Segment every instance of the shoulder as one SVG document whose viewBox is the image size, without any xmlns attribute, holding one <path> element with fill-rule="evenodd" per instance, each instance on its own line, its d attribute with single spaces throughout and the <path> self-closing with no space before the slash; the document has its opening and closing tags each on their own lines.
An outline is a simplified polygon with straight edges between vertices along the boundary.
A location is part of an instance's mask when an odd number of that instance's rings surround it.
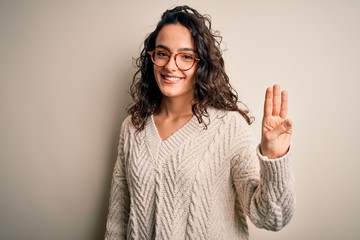
<svg viewBox="0 0 360 240">
<path fill-rule="evenodd" d="M 235 111 L 229 111 L 213 109 L 208 111 L 210 118 L 210 123 L 208 126 L 209 131 L 217 138 L 221 139 L 222 143 L 228 146 L 228 151 L 229 156 L 233 156 L 244 150 L 249 151 L 253 151 L 254 154 L 258 141 L 252 129 L 245 119 L 239 112 Z"/>
<path fill-rule="evenodd" d="M 209 108 L 208 111 L 209 116 L 210 120 L 210 124 L 212 122 L 221 121 L 225 124 L 235 124 L 240 125 L 249 126 L 249 125 L 246 120 L 239 112 L 235 111 L 221 110 L 222 109 Z"/>
<path fill-rule="evenodd" d="M 120 132 L 122 136 L 130 135 L 136 132 L 136 130 L 132 122 L 131 115 L 128 115 L 123 121 L 121 125 L 121 130 Z"/>
<path fill-rule="evenodd" d="M 143 130 L 139 131 L 137 129 L 134 125 L 132 121 L 132 116 L 130 115 L 128 115 L 123 121 L 121 125 L 121 135 L 131 136 L 135 136 L 140 137 L 144 135 L 147 130 L 149 130 L 150 127 L 151 129 L 152 117 L 151 114 L 146 121 L 145 125 Z"/>
<path fill-rule="evenodd" d="M 209 111 L 210 120 L 209 129 L 213 129 L 214 131 L 218 131 L 223 132 L 224 136 L 226 136 L 230 139 L 240 142 L 245 139 L 250 139 L 250 138 L 256 142 L 256 138 L 253 130 L 246 120 L 239 112 L 235 111 L 229 111 L 223 110 L 213 109 Z"/>
<path fill-rule="evenodd" d="M 132 126 L 131 115 L 128 115 L 123 121 L 121 125 L 121 129 L 122 131 L 131 127 Z"/>
</svg>

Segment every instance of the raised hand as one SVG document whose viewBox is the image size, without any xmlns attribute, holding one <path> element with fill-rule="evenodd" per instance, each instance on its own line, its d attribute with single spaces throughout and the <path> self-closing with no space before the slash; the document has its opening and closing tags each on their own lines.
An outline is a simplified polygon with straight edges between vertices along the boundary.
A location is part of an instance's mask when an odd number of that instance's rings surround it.
<svg viewBox="0 0 360 240">
<path fill-rule="evenodd" d="M 264 110 L 264 114 L 262 122 L 262 136 L 261 140 L 260 149 L 262 155 L 266 156 L 270 159 L 278 158 L 286 154 L 289 148 L 291 139 L 292 132 L 292 128 L 293 122 L 289 119 L 287 119 L 288 107 L 288 95 L 286 91 L 280 91 L 280 85 L 275 85 L 272 87 L 267 88 L 265 97 Z"/>
</svg>

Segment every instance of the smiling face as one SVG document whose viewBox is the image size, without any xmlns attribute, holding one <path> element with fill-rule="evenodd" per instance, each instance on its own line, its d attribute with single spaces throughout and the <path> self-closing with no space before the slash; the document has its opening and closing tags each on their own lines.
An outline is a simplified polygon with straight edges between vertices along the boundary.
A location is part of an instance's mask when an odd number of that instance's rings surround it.
<svg viewBox="0 0 360 240">
<path fill-rule="evenodd" d="M 156 39 L 155 45 L 156 49 L 161 49 L 171 54 L 169 62 L 163 67 L 159 67 L 154 64 L 154 71 L 155 79 L 160 90 L 163 95 L 161 99 L 172 98 L 187 98 L 192 100 L 194 97 L 195 74 L 197 66 L 197 62 L 190 70 L 184 71 L 180 70 L 177 66 L 174 59 L 174 54 L 181 52 L 195 56 L 195 46 L 193 38 L 190 31 L 185 27 L 180 24 L 170 24 L 164 26 L 160 31 Z M 180 56 L 176 57 L 180 59 Z"/>
</svg>

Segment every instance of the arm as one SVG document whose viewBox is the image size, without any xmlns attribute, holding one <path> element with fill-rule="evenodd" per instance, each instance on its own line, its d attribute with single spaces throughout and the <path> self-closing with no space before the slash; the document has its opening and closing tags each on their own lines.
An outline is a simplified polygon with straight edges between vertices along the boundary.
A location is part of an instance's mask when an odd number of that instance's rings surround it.
<svg viewBox="0 0 360 240">
<path fill-rule="evenodd" d="M 239 154 L 232 158 L 232 172 L 239 203 L 252 222 L 258 227 L 278 231 L 289 222 L 293 214 L 295 201 L 294 180 L 291 168 L 289 147 L 292 130 L 292 122 L 286 118 L 287 112 L 287 93 L 283 92 L 280 97 L 280 87 L 276 85 L 272 88 L 268 88 L 266 94 L 265 101 L 261 143 L 257 148 L 254 140 L 251 136 L 251 129 L 244 124 L 240 129 L 237 147 Z"/>
<path fill-rule="evenodd" d="M 231 156 L 231 172 L 235 189 L 236 190 L 238 211 L 242 212 L 247 215 L 253 224 L 259 228 L 275 231 L 279 230 L 289 223 L 294 212 L 295 197 L 294 184 L 294 180 L 292 172 L 290 159 L 291 151 L 279 158 L 275 159 L 269 159 L 262 155 L 251 130 L 244 119 L 241 124 L 237 128 L 237 133 Z"/>
<path fill-rule="evenodd" d="M 293 215 L 295 206 L 295 190 L 294 179 L 291 167 L 290 152 L 288 152 L 285 156 L 275 159 L 269 159 L 261 155 L 259 147 L 257 149 L 257 154 L 260 161 L 260 180 L 258 185 L 254 188 L 250 185 L 250 189 L 255 189 L 250 199 L 249 212 L 249 217 L 254 224 L 258 227 L 270 230 L 277 231 L 281 229 L 289 223 Z"/>
<path fill-rule="evenodd" d="M 126 239 L 127 227 L 128 220 L 129 216 L 130 202 L 130 198 L 126 176 L 125 164 L 124 143 L 124 128 L 122 128 L 119 144 L 118 151 L 118 155 L 117 160 L 114 167 L 111 188 L 109 206 L 109 210 L 106 227 L 105 240 Z"/>
</svg>

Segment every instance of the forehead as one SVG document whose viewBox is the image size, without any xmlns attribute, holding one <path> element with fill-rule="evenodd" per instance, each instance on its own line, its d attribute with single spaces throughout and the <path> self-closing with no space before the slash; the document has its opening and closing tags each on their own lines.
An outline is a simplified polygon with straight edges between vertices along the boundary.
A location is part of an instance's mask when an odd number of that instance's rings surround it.
<svg viewBox="0 0 360 240">
<path fill-rule="evenodd" d="M 188 48 L 195 49 L 194 40 L 190 31 L 190 30 L 180 24 L 168 24 L 163 27 L 160 31 L 156 39 L 155 43 L 156 47 L 158 45 L 166 46 L 169 50 L 174 51 L 180 49 Z"/>
</svg>

